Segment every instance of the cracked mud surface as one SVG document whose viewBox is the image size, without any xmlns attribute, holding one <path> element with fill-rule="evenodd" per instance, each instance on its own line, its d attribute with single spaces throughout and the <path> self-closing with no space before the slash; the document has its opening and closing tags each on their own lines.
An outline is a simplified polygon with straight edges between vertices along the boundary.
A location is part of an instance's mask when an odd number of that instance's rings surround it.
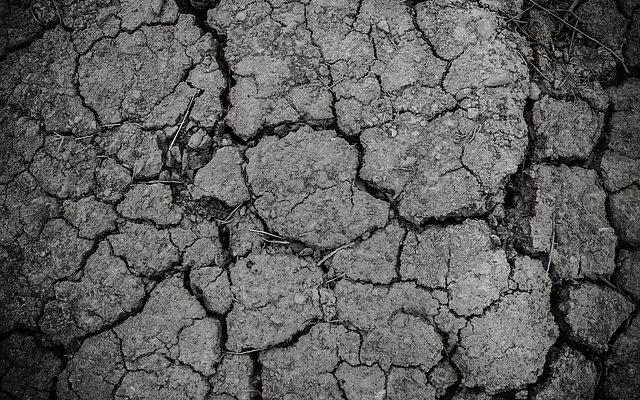
<svg viewBox="0 0 640 400">
<path fill-rule="evenodd" d="M 314 399 L 540 400 L 567 399 L 634 400 L 640 391 L 640 7 L 638 0 L 533 1 L 475 0 L 388 1 L 378 0 L 0 0 L 0 329 L 0 399 L 174 399 L 197 400 Z"/>
</svg>

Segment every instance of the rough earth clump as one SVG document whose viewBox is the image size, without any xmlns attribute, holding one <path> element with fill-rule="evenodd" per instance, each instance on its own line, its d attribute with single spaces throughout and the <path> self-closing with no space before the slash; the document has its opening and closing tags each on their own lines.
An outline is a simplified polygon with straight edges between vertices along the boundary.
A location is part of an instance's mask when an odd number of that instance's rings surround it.
<svg viewBox="0 0 640 400">
<path fill-rule="evenodd" d="M 640 6 L 637 0 L 475 0 L 399 1 L 377 0 L 0 0 L 0 281 L 0 399 L 129 400 L 139 399 L 216 400 L 300 399 L 375 400 L 630 400 L 638 398 L 640 363 Z"/>
</svg>

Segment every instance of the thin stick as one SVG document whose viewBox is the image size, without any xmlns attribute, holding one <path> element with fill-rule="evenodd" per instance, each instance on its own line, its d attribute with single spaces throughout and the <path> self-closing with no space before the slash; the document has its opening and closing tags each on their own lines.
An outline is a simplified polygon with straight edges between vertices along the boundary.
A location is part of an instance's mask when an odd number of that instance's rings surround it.
<svg viewBox="0 0 640 400">
<path fill-rule="evenodd" d="M 314 230 L 300 234 L 301 235 L 295 236 L 298 238 L 308 235 L 315 232 L 319 230 L 320 229 L 316 229 Z"/>
<path fill-rule="evenodd" d="M 345 276 L 345 273 L 343 273 L 339 275 L 325 281 L 321 284 L 324 285 L 330 283 L 339 279 Z"/>
<path fill-rule="evenodd" d="M 288 245 L 291 244 L 290 242 L 281 240 L 272 240 L 261 237 L 261 241 L 262 240 L 267 243 L 276 244 Z"/>
<path fill-rule="evenodd" d="M 150 181 L 143 181 L 139 183 L 150 184 L 181 184 L 185 182 L 183 181 L 165 180 L 154 180 Z"/>
<path fill-rule="evenodd" d="M 244 204 L 245 203 L 241 203 L 231 211 L 227 217 L 223 220 L 218 220 L 219 223 L 223 225 L 224 225 L 228 224 L 234 220 L 233 216 Z"/>
<path fill-rule="evenodd" d="M 228 351 L 224 351 L 222 352 L 226 354 L 237 355 L 242 355 L 249 354 L 266 350 L 267 350 L 271 347 L 266 347 L 264 348 L 249 350 L 241 352 Z"/>
<path fill-rule="evenodd" d="M 285 238 L 281 236 L 264 231 L 260 230 L 249 229 L 250 232 L 256 233 L 273 237 L 275 238 L 284 240 Z"/>
<path fill-rule="evenodd" d="M 612 54 L 612 56 L 620 62 L 624 69 L 627 74 L 630 73 L 623 59 L 618 55 L 610 48 L 601 42 L 587 34 L 583 31 L 578 28 L 573 26 L 567 22 L 561 17 L 552 11 L 532 0 L 526 0 L 528 1 L 547 13 L 553 17 L 560 21 L 565 25 L 573 29 L 577 32 L 583 35 L 583 36 L 597 44 Z"/>
<path fill-rule="evenodd" d="M 121 123 L 111 123 L 113 124 L 109 124 L 101 125 L 100 128 L 107 128 L 120 126 L 123 124 Z"/>
<path fill-rule="evenodd" d="M 182 128 L 189 114 L 193 103 L 199 91 L 195 91 L 190 101 L 180 124 L 176 133 L 173 138 L 171 143 L 168 149 L 168 153 L 174 145 L 176 140 L 179 135 Z"/>
<path fill-rule="evenodd" d="M 331 258 L 340 251 L 349 247 L 353 246 L 354 243 L 353 242 L 344 245 L 338 248 L 326 256 L 317 263 L 316 266 L 318 266 L 318 267 L 325 263 L 325 262 Z"/>
<path fill-rule="evenodd" d="M 552 215 L 552 231 L 551 244 L 548 257 L 548 264 L 547 262 L 546 272 L 548 273 L 550 268 L 552 256 L 553 249 L 555 245 L 555 211 Z"/>
</svg>

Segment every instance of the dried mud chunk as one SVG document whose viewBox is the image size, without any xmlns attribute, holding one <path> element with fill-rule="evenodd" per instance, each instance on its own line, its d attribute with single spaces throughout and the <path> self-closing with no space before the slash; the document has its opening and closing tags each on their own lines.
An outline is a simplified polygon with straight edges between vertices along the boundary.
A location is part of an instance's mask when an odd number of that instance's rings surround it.
<svg viewBox="0 0 640 400">
<path fill-rule="evenodd" d="M 363 331 L 363 342 L 361 352 L 361 360 L 368 365 L 377 363 L 387 371 L 391 365 L 402 366 L 412 366 L 421 365 L 428 369 L 437 363 L 441 357 L 442 339 L 429 321 L 438 313 L 438 303 L 429 293 L 410 283 L 396 283 L 389 288 L 341 281 L 336 285 L 337 309 L 339 318 L 352 324 Z M 412 348 L 405 345 L 409 342 L 413 343 Z"/>
<path fill-rule="evenodd" d="M 458 376 L 456 371 L 450 363 L 446 361 L 443 361 L 438 364 L 430 371 L 429 376 L 429 381 L 433 388 L 435 388 L 437 398 L 445 394 L 447 389 L 455 384 L 458 380 Z"/>
<path fill-rule="evenodd" d="M 504 250 L 496 248 L 491 243 L 491 232 L 488 225 L 481 221 L 468 220 L 461 224 L 453 227 L 428 229 L 422 234 L 408 233 L 401 256 L 400 273 L 404 279 L 416 279 L 417 283 L 432 288 L 446 288 L 448 295 L 448 306 L 458 314 L 467 316 L 482 313 L 483 309 L 499 298 L 501 293 L 507 289 L 507 281 L 510 271 Z"/>
<path fill-rule="evenodd" d="M 428 383 L 425 375 L 421 370 L 404 368 L 392 367 L 387 379 L 387 395 L 390 400 L 435 400 L 435 389 Z"/>
<path fill-rule="evenodd" d="M 555 359 L 550 364 L 551 373 L 547 381 L 538 388 L 533 399 L 538 400 L 572 399 L 579 400 L 588 400 L 593 399 L 598 377 L 598 372 L 594 363 L 579 352 L 567 346 L 563 346 Z"/>
<path fill-rule="evenodd" d="M 187 364 L 194 370 L 206 375 L 212 375 L 221 355 L 221 329 L 219 321 L 207 316 L 205 311 L 194 297 L 185 290 L 180 277 L 172 277 L 158 285 L 152 293 L 142 312 L 113 329 L 122 342 L 122 349 L 127 369 L 144 369 L 148 371 L 163 370 L 163 364 L 178 361 Z"/>
<path fill-rule="evenodd" d="M 327 87 L 331 79 L 321 73 L 322 57 L 319 49 L 313 44 L 311 33 L 306 25 L 306 6 L 298 2 L 271 4 L 263 0 L 238 2 L 226 0 L 208 12 L 207 22 L 227 37 L 225 55 L 237 84 L 230 91 L 231 106 L 227 118 L 227 123 L 237 135 L 246 140 L 256 135 L 260 129 L 286 122 L 301 122 L 321 124 L 328 124 L 334 119 L 331 108 L 332 96 Z"/>
<path fill-rule="evenodd" d="M 157 230 L 151 226 L 144 224 L 127 223 L 120 228 L 120 233 L 109 236 L 109 241 L 113 249 L 114 255 L 125 258 L 130 268 L 137 273 L 147 276 L 154 276 L 170 270 L 174 264 L 180 260 L 178 250 L 171 242 L 168 231 L 164 230 Z"/>
<path fill-rule="evenodd" d="M 611 215 L 611 222 L 621 240 L 623 240 L 636 245 L 640 245 L 640 190 L 634 186 L 611 195 L 609 198 L 609 207 Z"/>
<path fill-rule="evenodd" d="M 630 27 L 628 32 L 626 48 L 625 57 L 628 63 L 632 66 L 636 66 L 640 65 L 640 12 L 636 11 L 633 15 L 631 19 Z"/>
<path fill-rule="evenodd" d="M 3 394 L 7 394 L 12 398 L 49 400 L 49 395 L 54 385 L 55 379 L 61 368 L 61 361 L 52 353 L 40 347 L 34 338 L 18 333 L 14 333 L 6 340 L 0 344 L 0 385 Z"/>
<path fill-rule="evenodd" d="M 591 283 L 585 282 L 564 288 L 560 308 L 565 320 L 570 338 L 586 345 L 595 352 L 599 353 L 607 351 L 609 339 L 634 309 L 633 304 L 628 301 L 620 294 L 610 288 L 603 288 Z"/>
<path fill-rule="evenodd" d="M 6 186 L 6 191 L 3 191 L 4 201 L 3 211 L 0 215 L 0 221 L 2 221 L 2 230 L 0 230 L 0 241 L 5 245 L 9 245 L 14 242 L 19 233 L 24 233 L 27 238 L 37 239 L 44 225 L 51 219 L 60 216 L 60 207 L 58 203 L 55 199 L 48 195 L 38 186 L 37 182 L 29 173 L 25 172 L 16 177 L 11 183 Z"/>
<path fill-rule="evenodd" d="M 574 279 L 584 277 L 594 278 L 599 276 L 611 274 L 615 268 L 614 264 L 616 237 L 605 215 L 605 192 L 598 186 L 596 172 L 578 167 L 556 166 L 547 166 L 539 165 L 526 172 L 525 180 L 521 186 L 521 194 L 526 201 L 535 202 L 532 208 L 520 201 L 515 211 L 515 219 L 518 224 L 516 235 L 520 243 L 530 253 L 546 252 L 550 254 L 554 271 L 563 279 Z"/>
<path fill-rule="evenodd" d="M 231 290 L 237 301 L 227 318 L 228 339 L 226 347 L 237 352 L 247 348 L 265 348 L 285 341 L 308 326 L 313 321 L 322 317 L 318 289 L 322 283 L 322 271 L 306 261 L 291 255 L 252 255 L 237 262 L 230 270 Z"/>
<path fill-rule="evenodd" d="M 107 331 L 98 335 L 86 339 L 79 351 L 75 353 L 69 361 L 65 370 L 59 378 L 57 386 L 57 393 L 59 400 L 112 400 L 114 390 L 126 372 L 120 347 L 121 341 L 113 331 Z"/>
<path fill-rule="evenodd" d="M 0 322 L 0 335 L 13 331 L 19 326 L 25 327 L 35 330 L 37 325 L 36 320 L 40 314 L 41 306 L 40 300 L 36 290 L 21 273 L 18 267 L 20 265 L 16 257 L 12 255 L 0 246 Z"/>
<path fill-rule="evenodd" d="M 67 278 L 76 272 L 82 265 L 83 259 L 91 250 L 94 241 L 79 238 L 76 231 L 71 225 L 60 219 L 52 219 L 45 224 L 37 240 L 20 243 L 25 252 L 25 261 L 23 267 L 24 274 L 35 286 L 47 282 Z"/>
<path fill-rule="evenodd" d="M 0 184 L 6 184 L 12 181 L 15 177 L 26 169 L 28 164 L 32 161 L 34 155 L 42 144 L 43 140 L 40 130 L 39 124 L 33 119 L 26 117 L 20 117 L 19 114 L 11 112 L 6 108 L 0 110 L 0 141 L 4 144 L 0 148 L 0 159 L 4 161 L 0 165 Z"/>
<path fill-rule="evenodd" d="M 640 383 L 637 378 L 640 371 L 640 319 L 636 316 L 626 329 L 617 339 L 613 345 L 611 353 L 608 360 L 606 360 L 607 368 L 607 374 L 604 385 L 606 394 L 617 400 L 630 400 L 637 398 L 638 390 L 640 390 Z"/>
<path fill-rule="evenodd" d="M 253 361 L 250 355 L 236 355 L 227 354 L 223 358 L 214 376 L 210 382 L 212 390 L 206 400 L 250 400 L 251 393 L 255 393 L 255 388 L 252 381 L 253 367 Z"/>
<path fill-rule="evenodd" d="M 116 156 L 124 164 L 129 166 L 132 170 L 134 178 L 149 179 L 157 177 L 161 170 L 162 166 L 162 153 L 157 140 L 153 133 L 146 131 L 142 131 L 139 125 L 128 123 L 124 123 L 118 128 L 116 132 L 103 136 L 100 141 L 105 150 L 105 153 L 110 156 Z"/>
<path fill-rule="evenodd" d="M 417 22 L 426 38 L 432 45 L 436 54 L 448 60 L 454 59 L 462 54 L 467 47 L 482 42 L 495 40 L 498 35 L 498 19 L 495 13 L 474 4 L 464 4 L 460 6 L 450 4 L 446 5 L 435 3 L 422 3 L 416 7 L 417 17 Z"/>
<path fill-rule="evenodd" d="M 371 229 L 384 226 L 388 218 L 388 205 L 353 187 L 352 183 L 356 176 L 357 152 L 345 141 L 337 137 L 333 131 L 314 131 L 308 127 L 303 127 L 281 139 L 270 137 L 264 139 L 248 152 L 249 162 L 246 169 L 250 185 L 257 196 L 256 208 L 269 227 L 285 237 L 298 237 L 306 243 L 323 248 L 333 248 L 348 242 Z"/>
<path fill-rule="evenodd" d="M 174 225 L 180 222 L 182 218 L 182 210 L 173 204 L 173 200 L 171 188 L 167 185 L 158 183 L 156 184 L 138 184 L 133 186 L 129 192 L 125 195 L 125 199 L 117 207 L 119 213 L 123 215 L 125 218 L 150 220 L 159 225 Z"/>
<path fill-rule="evenodd" d="M 95 239 L 103 235 L 116 229 L 116 223 L 117 215 L 112 206 L 98 201 L 91 197 L 87 197 L 77 201 L 71 201 L 69 200 L 64 202 L 64 216 L 70 223 L 78 229 L 80 237 L 88 239 Z"/>
<path fill-rule="evenodd" d="M 45 191 L 56 197 L 62 198 L 79 197 L 91 193 L 95 187 L 95 171 L 98 165 L 98 160 L 94 147 L 86 146 L 72 138 L 57 138 L 49 135 L 45 140 L 44 147 L 35 157 L 30 169 L 36 179 Z"/>
<path fill-rule="evenodd" d="M 145 294 L 145 287 L 141 280 L 130 273 L 122 260 L 113 256 L 107 242 L 101 242 L 97 250 L 87 261 L 80 281 L 65 281 L 55 284 L 55 296 L 58 301 L 66 303 L 70 306 L 74 325 L 82 334 L 93 333 L 117 321 L 140 307 Z M 42 328 L 50 336 L 68 336 L 62 323 Z"/>
<path fill-rule="evenodd" d="M 351 400 L 362 399 L 384 399 L 386 395 L 385 380 L 385 376 L 382 370 L 376 365 L 371 367 L 363 366 L 351 366 L 346 363 L 341 363 L 335 373 L 335 377 L 339 380 L 341 389 L 343 389 L 347 399 Z"/>
<path fill-rule="evenodd" d="M 488 393 L 516 389 L 535 382 L 543 370 L 546 354 L 558 336 L 558 330 L 550 311 L 550 281 L 541 263 L 530 259 L 518 259 L 515 263 L 525 263 L 525 268 L 534 268 L 537 285 L 528 292 L 517 292 L 506 295 L 481 316 L 472 318 L 460 333 L 460 346 L 452 358 L 463 374 L 462 384 L 468 387 L 483 386 Z"/>
<path fill-rule="evenodd" d="M 202 298 L 203 304 L 205 308 L 208 312 L 220 315 L 225 314 L 231 309 L 233 302 L 233 295 L 230 288 L 230 283 L 228 275 L 222 268 L 216 267 L 203 267 L 190 270 L 190 281 L 193 292 Z"/>
<path fill-rule="evenodd" d="M 173 365 L 155 372 L 151 372 L 143 370 L 128 372 L 123 379 L 114 397 L 117 400 L 139 399 L 140 400 L 151 400 L 163 398 L 179 400 L 199 400 L 204 399 L 209 389 L 207 382 L 204 377 L 185 366 L 177 365 Z"/>
<path fill-rule="evenodd" d="M 132 178 L 128 170 L 112 159 L 104 159 L 101 163 L 96 172 L 97 193 L 96 194 L 98 198 L 106 202 L 112 203 L 120 200 L 124 195 L 132 181 Z"/>
<path fill-rule="evenodd" d="M 145 26 L 132 33 L 123 32 L 114 38 L 107 38 L 97 42 L 89 52 L 80 56 L 78 69 L 79 89 L 88 105 L 95 109 L 102 124 L 118 123 L 124 120 L 143 121 L 159 102 L 171 94 L 186 73 L 202 59 L 197 43 L 202 37 L 203 41 L 210 40 L 209 36 L 203 36 L 199 29 L 193 24 L 193 16 L 181 15 L 176 26 Z M 189 98 L 185 98 L 183 102 L 186 106 L 189 102 Z"/>
<path fill-rule="evenodd" d="M 262 247 L 263 243 L 259 235 L 250 230 L 257 230 L 264 231 L 265 227 L 255 214 L 248 212 L 245 208 L 241 208 L 231 222 L 227 225 L 229 229 L 229 249 L 233 257 L 237 258 L 246 257 L 252 251 L 256 252 Z"/>
<path fill-rule="evenodd" d="M 332 260 L 332 265 L 338 273 L 343 272 L 348 277 L 360 281 L 375 283 L 390 283 L 392 279 L 396 277 L 396 265 L 399 247 L 403 239 L 405 232 L 402 228 L 394 224 L 388 226 L 382 230 L 377 231 L 368 239 L 352 248 L 345 249 L 337 253 Z"/>
<path fill-rule="evenodd" d="M 43 121 L 45 127 L 48 132 L 70 132 L 84 134 L 96 128 L 96 122 L 91 111 L 84 106 L 80 97 L 77 93 L 75 80 L 76 56 L 68 33 L 59 27 L 45 32 L 42 38 L 37 40 L 21 51 L 9 54 L 5 61 L 0 62 L 0 70 L 6 72 L 0 85 L 0 104 L 6 104 L 24 110 L 32 118 Z"/>
<path fill-rule="evenodd" d="M 619 257 L 619 270 L 616 279 L 617 285 L 623 290 L 633 295 L 636 299 L 640 299 L 640 250 L 628 251 L 630 250 L 621 250 Z"/>
<path fill-rule="evenodd" d="M 573 101 L 556 100 L 545 95 L 541 100 L 535 103 L 533 110 L 533 122 L 535 130 L 535 149 L 534 153 L 536 157 L 555 160 L 560 159 L 585 159 L 589 157 L 600 136 L 600 131 L 604 121 L 604 114 L 593 112 L 587 103 L 577 99 Z"/>
<path fill-rule="evenodd" d="M 0 58 L 4 57 L 7 52 L 20 47 L 34 40 L 43 31 L 44 27 L 37 23 L 29 3 L 25 2 L 10 1 L 4 0 L 0 5 Z"/>
<path fill-rule="evenodd" d="M 222 265 L 224 260 L 224 254 L 220 242 L 217 237 L 213 238 L 205 237 L 198 238 L 198 239 L 184 251 L 183 258 L 183 265 L 186 267 L 199 267 L 215 265 Z"/>
<path fill-rule="evenodd" d="M 598 40 L 605 45 L 619 53 L 626 41 L 625 34 L 628 22 L 626 18 L 618 12 L 618 8 L 615 0 L 592 0 L 577 7 L 575 12 L 576 16 L 580 22 L 580 27 L 585 33 Z"/>
<path fill-rule="evenodd" d="M 355 332 L 347 331 L 343 326 L 321 323 L 311 328 L 308 334 L 304 335 L 292 347 L 271 349 L 261 353 L 260 360 L 263 366 L 262 374 L 263 394 L 264 398 L 335 399 L 343 399 L 336 379 L 332 373 L 341 360 L 340 355 L 345 349 L 350 352 L 358 353 L 359 337 Z"/>
<path fill-rule="evenodd" d="M 191 192 L 194 199 L 199 199 L 203 197 L 214 197 L 224 202 L 230 206 L 235 206 L 251 199 L 242 174 L 242 168 L 243 160 L 238 150 L 231 147 L 225 147 L 218 150 L 210 162 L 196 173 L 194 181 L 194 186 Z"/>
<path fill-rule="evenodd" d="M 159 24 L 170 24 L 175 23 L 178 19 L 178 7 L 176 2 L 169 0 L 147 0 L 141 1 L 125 0 L 121 0 L 122 7 L 119 13 L 119 15 L 122 20 L 122 29 L 129 31 L 137 29 L 142 25 Z"/>
<path fill-rule="evenodd" d="M 634 183 L 640 184 L 640 79 L 627 79 L 621 86 L 609 88 L 609 97 L 614 110 L 610 123 L 610 135 L 608 147 L 603 154 L 600 167 L 605 186 L 609 191 L 617 191 Z"/>
</svg>

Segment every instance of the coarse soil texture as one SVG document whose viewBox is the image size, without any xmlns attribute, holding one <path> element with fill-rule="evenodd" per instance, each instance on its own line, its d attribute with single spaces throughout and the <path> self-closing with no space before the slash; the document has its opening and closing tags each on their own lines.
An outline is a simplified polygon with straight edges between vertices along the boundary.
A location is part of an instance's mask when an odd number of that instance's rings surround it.
<svg viewBox="0 0 640 400">
<path fill-rule="evenodd" d="M 0 399 L 85 400 L 565 400 L 636 400 L 640 398 L 640 0 L 0 0 Z"/>
</svg>

